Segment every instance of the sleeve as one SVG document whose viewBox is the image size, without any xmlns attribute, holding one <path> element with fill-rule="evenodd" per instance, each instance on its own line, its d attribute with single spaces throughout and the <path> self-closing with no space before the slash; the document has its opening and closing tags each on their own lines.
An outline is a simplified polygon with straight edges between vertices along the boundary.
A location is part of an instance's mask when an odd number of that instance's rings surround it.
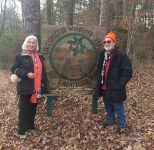
<svg viewBox="0 0 154 150">
<path fill-rule="evenodd" d="M 126 53 L 122 53 L 122 60 L 121 69 L 121 73 L 119 81 L 119 83 L 122 87 L 126 85 L 131 78 L 132 76 L 133 70 L 132 69 L 132 65 L 130 60 Z"/>
<path fill-rule="evenodd" d="M 11 68 L 11 70 L 12 74 L 16 74 L 18 77 L 22 78 L 27 77 L 27 73 L 28 73 L 26 70 L 21 67 L 21 61 L 19 57 L 21 56 L 19 55 L 18 53 L 15 57 L 13 64 Z"/>
</svg>

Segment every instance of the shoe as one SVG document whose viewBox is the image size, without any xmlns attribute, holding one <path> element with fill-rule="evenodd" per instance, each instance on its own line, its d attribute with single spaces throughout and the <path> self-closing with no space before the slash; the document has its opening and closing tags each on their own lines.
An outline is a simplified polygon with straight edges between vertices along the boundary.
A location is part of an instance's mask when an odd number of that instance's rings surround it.
<svg viewBox="0 0 154 150">
<path fill-rule="evenodd" d="M 19 135 L 19 138 L 22 139 L 26 139 L 27 137 L 27 135 L 25 134 L 21 135 Z"/>
<path fill-rule="evenodd" d="M 105 122 L 102 123 L 103 128 L 107 128 L 106 127 L 114 125 L 114 123 L 110 124 L 105 121 Z"/>
<path fill-rule="evenodd" d="M 117 135 L 126 134 L 128 133 L 127 128 L 117 128 L 116 133 Z"/>
<path fill-rule="evenodd" d="M 27 134 L 26 133 L 24 134 L 14 134 L 21 139 L 26 139 L 27 138 Z"/>
</svg>

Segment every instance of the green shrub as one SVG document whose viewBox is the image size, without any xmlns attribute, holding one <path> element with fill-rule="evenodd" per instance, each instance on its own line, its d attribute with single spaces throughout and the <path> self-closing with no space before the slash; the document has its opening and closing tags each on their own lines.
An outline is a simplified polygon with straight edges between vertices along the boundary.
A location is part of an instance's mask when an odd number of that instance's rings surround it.
<svg viewBox="0 0 154 150">
<path fill-rule="evenodd" d="M 18 35 L 14 33 L 7 33 L 7 34 L 5 33 L 0 39 L 0 68 L 9 68 L 13 60 L 15 55 L 18 52 L 16 51 L 20 51 L 22 42 L 22 40 L 17 40 Z"/>
</svg>

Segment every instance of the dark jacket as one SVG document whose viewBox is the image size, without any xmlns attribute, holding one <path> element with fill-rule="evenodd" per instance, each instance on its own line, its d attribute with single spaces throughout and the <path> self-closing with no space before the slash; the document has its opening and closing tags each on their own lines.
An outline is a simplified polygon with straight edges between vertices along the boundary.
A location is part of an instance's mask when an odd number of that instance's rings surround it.
<svg viewBox="0 0 154 150">
<path fill-rule="evenodd" d="M 14 75 L 14 73 L 19 77 L 22 79 L 18 84 L 17 82 L 17 93 L 18 95 L 31 94 L 35 92 L 34 87 L 34 80 L 27 77 L 27 73 L 31 72 L 35 72 L 34 71 L 33 61 L 31 57 L 27 55 L 22 55 L 22 53 L 18 53 L 15 57 L 14 63 L 13 64 L 11 68 L 11 71 Z M 43 61 L 43 56 L 39 55 L 40 59 L 42 63 L 42 71 L 41 84 L 41 88 L 42 94 L 46 94 L 49 93 L 49 88 L 48 81 L 46 73 L 45 68 Z"/>
<path fill-rule="evenodd" d="M 129 58 L 126 53 L 118 48 L 115 48 L 112 52 L 112 58 L 110 64 L 106 81 L 106 84 L 107 88 L 105 92 L 102 92 L 101 77 L 101 72 L 104 59 L 105 50 L 102 51 L 99 56 L 98 65 L 98 75 L 97 80 L 96 95 L 100 97 L 101 96 L 103 95 L 105 99 L 108 99 L 114 102 L 118 102 L 126 100 L 126 86 L 127 82 L 131 79 L 132 75 L 132 66 Z"/>
</svg>

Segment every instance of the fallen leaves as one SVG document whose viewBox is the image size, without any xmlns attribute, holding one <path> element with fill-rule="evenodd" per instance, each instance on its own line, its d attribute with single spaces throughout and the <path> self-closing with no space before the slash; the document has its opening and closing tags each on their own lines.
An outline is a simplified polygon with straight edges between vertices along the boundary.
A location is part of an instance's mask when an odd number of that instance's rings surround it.
<svg viewBox="0 0 154 150">
<path fill-rule="evenodd" d="M 154 111 L 154 98 L 153 94 L 154 90 L 154 80 L 153 78 L 154 74 L 152 66 L 150 67 L 144 68 L 139 72 L 135 72 L 127 88 L 128 90 L 128 99 L 126 102 L 126 111 L 129 129 L 129 134 L 125 135 L 117 136 L 115 133 L 116 129 L 116 125 L 103 129 L 98 122 L 102 121 L 105 117 L 104 105 L 101 98 L 98 102 L 98 114 L 92 114 L 92 101 L 91 96 L 73 96 L 69 95 L 65 97 L 61 97 L 57 98 L 54 102 L 53 113 L 53 117 L 47 117 L 45 110 L 44 100 L 40 101 L 37 110 L 36 120 L 36 124 L 40 130 L 39 132 L 33 131 L 28 131 L 28 138 L 25 140 L 21 140 L 15 136 L 18 120 L 18 109 L 16 99 L 15 85 L 11 83 L 10 79 L 10 75 L 8 70 L 4 70 L 0 72 L 0 89 L 1 93 L 0 102 L 0 149 L 3 150 L 147 150 L 152 150 L 153 146 L 154 136 L 154 123 L 152 119 Z"/>
</svg>

